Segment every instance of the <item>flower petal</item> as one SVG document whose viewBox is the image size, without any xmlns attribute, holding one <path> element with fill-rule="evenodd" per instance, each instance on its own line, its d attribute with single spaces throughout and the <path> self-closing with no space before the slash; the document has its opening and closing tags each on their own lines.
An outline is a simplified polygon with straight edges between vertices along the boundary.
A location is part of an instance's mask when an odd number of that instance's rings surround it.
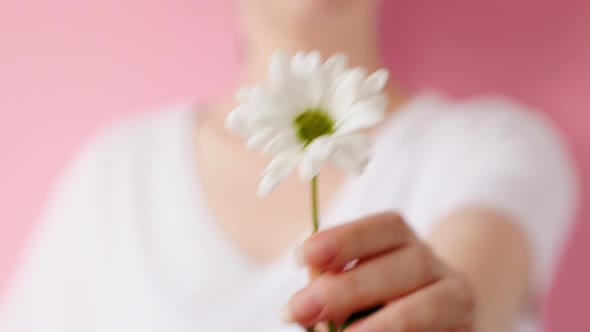
<svg viewBox="0 0 590 332">
<path fill-rule="evenodd" d="M 347 56 L 342 53 L 337 53 L 328 59 L 320 68 L 316 78 L 317 81 L 321 86 L 321 96 L 315 96 L 314 100 L 315 102 L 314 107 L 328 109 L 330 108 L 331 95 L 333 94 L 334 84 L 341 75 L 345 72 L 347 63 Z"/>
<path fill-rule="evenodd" d="M 340 118 L 337 124 L 338 132 L 346 133 L 358 130 L 360 130 L 372 127 L 380 122 L 385 118 L 388 101 L 384 95 L 376 95 L 372 97 L 355 103 L 349 110 L 349 114 Z"/>
<path fill-rule="evenodd" d="M 253 130 L 253 125 L 251 117 L 249 117 L 245 105 L 240 105 L 230 112 L 226 119 L 225 123 L 225 127 L 229 130 L 234 132 L 241 136 L 246 137 L 250 136 Z"/>
<path fill-rule="evenodd" d="M 363 68 L 356 68 L 351 70 L 346 71 L 338 77 L 334 83 L 330 98 L 329 105 L 330 112 L 337 118 L 346 115 L 348 110 L 355 101 L 358 95 L 360 86 L 364 80 L 367 71 Z"/>
<path fill-rule="evenodd" d="M 304 181 L 308 181 L 319 174 L 322 165 L 330 156 L 334 148 L 334 143 L 330 136 L 322 136 L 311 142 L 304 152 L 299 169 L 299 176 Z"/>
<path fill-rule="evenodd" d="M 283 50 L 277 50 L 271 57 L 269 61 L 269 84 L 272 90 L 278 90 L 284 88 L 288 88 L 291 81 L 291 74 L 289 66 L 289 58 L 287 52 Z"/>
<path fill-rule="evenodd" d="M 389 71 L 386 69 L 379 69 L 372 74 L 363 82 L 362 87 L 364 96 L 368 96 L 380 93 L 384 87 L 388 80 L 389 76 Z"/>
<path fill-rule="evenodd" d="M 290 100 L 290 96 L 279 93 L 273 93 L 265 91 L 261 86 L 258 85 L 251 88 L 241 89 L 237 97 L 240 101 L 240 105 L 231 113 L 240 113 L 238 118 L 249 123 L 272 125 L 279 124 L 283 125 L 291 120 L 294 111 L 293 104 Z M 231 116 L 237 116 L 235 114 Z"/>
<path fill-rule="evenodd" d="M 357 112 L 349 116 L 338 128 L 338 133 L 348 133 L 372 127 L 381 122 L 384 118 L 384 111 L 373 110 L 372 111 L 362 112 Z"/>
<path fill-rule="evenodd" d="M 239 102 L 246 102 L 252 99 L 256 99 L 264 96 L 265 93 L 260 85 L 253 85 L 255 86 L 247 87 L 243 87 L 238 90 L 235 95 L 235 99 Z"/>
<path fill-rule="evenodd" d="M 321 67 L 321 71 L 326 80 L 331 81 L 335 79 L 345 71 L 347 64 L 348 60 L 346 55 L 342 53 L 337 53 L 328 59 Z"/>
<path fill-rule="evenodd" d="M 293 149 L 297 149 L 301 150 L 302 146 L 301 142 L 295 137 L 295 133 L 290 130 L 282 130 L 279 134 L 275 135 L 263 148 L 263 154 L 274 156 L 283 151 Z"/>
<path fill-rule="evenodd" d="M 258 194 L 262 197 L 267 195 L 283 181 L 296 166 L 300 158 L 300 150 L 289 150 L 281 153 L 274 157 L 262 174 L 262 178 L 258 190 Z"/>
<path fill-rule="evenodd" d="M 359 174 L 363 172 L 368 163 L 369 157 L 370 141 L 366 135 L 360 134 L 348 134 L 350 135 L 339 136 L 334 138 L 336 147 L 334 149 L 331 155 L 330 161 L 336 166 L 350 173 Z"/>
<path fill-rule="evenodd" d="M 321 54 L 318 50 L 314 50 L 314 51 L 309 52 L 306 58 L 306 62 L 307 66 L 315 71 L 317 71 L 321 64 Z"/>
<path fill-rule="evenodd" d="M 266 146 L 273 138 L 277 136 L 275 129 L 267 127 L 257 131 L 251 135 L 248 139 L 246 144 L 247 148 L 252 149 L 260 149 Z"/>
<path fill-rule="evenodd" d="M 242 102 L 246 100 L 248 98 L 250 91 L 251 88 L 247 87 L 241 87 L 240 90 L 239 88 L 235 94 L 235 98 L 238 102 Z"/>
<path fill-rule="evenodd" d="M 342 169 L 347 172 L 355 175 L 359 175 L 363 173 L 367 166 L 369 161 L 369 154 L 361 154 L 355 151 L 347 150 L 337 150 L 331 155 L 330 161 L 337 167 Z"/>
<path fill-rule="evenodd" d="M 308 96 L 308 103 L 307 108 L 318 108 L 322 104 L 325 93 L 325 85 L 320 74 L 316 73 L 309 76 L 306 83 Z"/>
<path fill-rule="evenodd" d="M 291 71 L 297 76 L 301 77 L 306 76 L 313 72 L 318 70 L 321 62 L 321 54 L 317 51 L 313 51 L 309 53 L 301 52 L 296 53 L 291 62 Z"/>
</svg>

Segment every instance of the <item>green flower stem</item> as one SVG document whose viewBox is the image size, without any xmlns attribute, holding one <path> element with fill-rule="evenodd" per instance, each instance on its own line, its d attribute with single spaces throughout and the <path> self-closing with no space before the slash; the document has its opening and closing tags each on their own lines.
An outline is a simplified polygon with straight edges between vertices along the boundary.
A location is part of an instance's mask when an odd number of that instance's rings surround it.
<svg viewBox="0 0 590 332">
<path fill-rule="evenodd" d="M 328 326 L 329 332 L 336 332 L 336 327 L 334 322 L 333 321 L 329 321 Z"/>
<path fill-rule="evenodd" d="M 317 176 L 312 179 L 311 184 L 312 209 L 313 225 L 313 234 L 315 234 L 319 229 L 319 220 L 318 195 L 318 180 Z"/>
<path fill-rule="evenodd" d="M 319 231 L 319 219 L 318 196 L 318 178 L 316 175 L 311 182 L 311 200 L 313 224 L 313 234 Z M 330 321 L 328 325 L 329 332 L 336 332 L 336 328 L 334 322 Z M 314 328 L 308 328 L 307 331 L 310 332 L 315 332 Z"/>
</svg>

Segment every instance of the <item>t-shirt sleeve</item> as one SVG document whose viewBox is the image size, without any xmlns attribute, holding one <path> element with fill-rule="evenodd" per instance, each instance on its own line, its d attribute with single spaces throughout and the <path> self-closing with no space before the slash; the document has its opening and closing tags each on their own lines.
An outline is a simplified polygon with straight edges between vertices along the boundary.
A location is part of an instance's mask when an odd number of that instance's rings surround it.
<svg viewBox="0 0 590 332">
<path fill-rule="evenodd" d="M 89 286 L 95 273 L 96 266 L 100 264 L 97 255 L 95 236 L 91 236 L 96 230 L 89 213 L 97 183 L 101 180 L 96 176 L 98 164 L 97 159 L 98 149 L 94 144 L 90 144 L 67 169 L 57 186 L 48 206 L 25 247 L 25 251 L 5 294 L 0 309 L 0 332 L 54 332 L 93 331 L 92 318 L 89 313 L 93 312 L 93 288 Z"/>
<path fill-rule="evenodd" d="M 429 209 L 421 212 L 421 217 L 430 225 L 454 210 L 467 206 L 475 206 L 493 209 L 511 218 L 525 233 L 532 249 L 534 260 L 534 287 L 544 289 L 550 280 L 560 248 L 567 234 L 576 209 L 576 182 L 573 164 L 563 140 L 546 119 L 527 110 L 519 105 L 503 99 L 482 99 L 467 102 L 443 120 L 429 132 L 430 139 L 438 142 L 435 151 L 430 154 L 427 175 L 431 180 L 424 179 L 423 183 L 429 183 L 427 198 Z"/>
</svg>

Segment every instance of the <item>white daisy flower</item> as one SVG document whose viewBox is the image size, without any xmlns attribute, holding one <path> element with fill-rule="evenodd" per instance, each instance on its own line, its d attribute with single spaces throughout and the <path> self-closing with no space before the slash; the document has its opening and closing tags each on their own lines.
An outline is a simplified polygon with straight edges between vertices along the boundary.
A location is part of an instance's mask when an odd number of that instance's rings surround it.
<svg viewBox="0 0 590 332">
<path fill-rule="evenodd" d="M 323 163 L 327 161 L 350 172 L 361 173 L 368 163 L 369 139 L 359 131 L 378 124 L 384 117 L 388 102 L 382 91 L 388 78 L 388 70 L 381 69 L 368 76 L 364 68 L 347 68 L 346 55 L 336 54 L 323 63 L 318 51 L 307 53 L 300 52 L 291 58 L 283 51 L 277 51 L 270 59 L 268 85 L 241 89 L 236 96 L 240 104 L 228 115 L 226 127 L 244 137 L 249 148 L 258 148 L 274 158 L 263 173 L 258 195 L 264 196 L 273 190 L 299 163 L 299 175 L 302 180 L 308 181 L 317 176 Z"/>
</svg>

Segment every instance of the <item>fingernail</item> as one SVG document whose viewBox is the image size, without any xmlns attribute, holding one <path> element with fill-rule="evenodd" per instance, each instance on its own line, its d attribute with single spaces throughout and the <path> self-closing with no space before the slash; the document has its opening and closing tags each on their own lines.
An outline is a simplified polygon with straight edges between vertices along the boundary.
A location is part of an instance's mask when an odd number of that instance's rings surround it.
<svg viewBox="0 0 590 332">
<path fill-rule="evenodd" d="M 285 305 L 281 307 L 280 312 L 280 316 L 283 321 L 287 323 L 293 323 L 294 321 L 293 317 L 289 308 L 288 305 Z"/>
<path fill-rule="evenodd" d="M 289 303 L 289 311 L 291 315 L 291 318 L 300 322 L 314 322 L 318 319 L 322 312 L 324 308 L 322 303 L 309 287 L 295 294 L 291 299 Z"/>
</svg>

